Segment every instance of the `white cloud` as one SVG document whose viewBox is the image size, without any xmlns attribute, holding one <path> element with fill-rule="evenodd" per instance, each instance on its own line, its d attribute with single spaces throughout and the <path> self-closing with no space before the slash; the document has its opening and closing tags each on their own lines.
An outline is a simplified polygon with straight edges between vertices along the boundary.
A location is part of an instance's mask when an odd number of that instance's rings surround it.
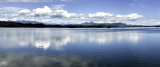
<svg viewBox="0 0 160 67">
<path fill-rule="evenodd" d="M 1 19 L 2 18 L 4 18 L 9 19 L 5 17 L 13 18 L 19 16 L 19 14 L 0 14 Z"/>
<path fill-rule="evenodd" d="M 28 13 L 30 15 L 36 17 L 49 18 L 73 18 L 81 16 L 83 14 L 69 13 L 65 10 L 53 10 L 47 6 L 44 6 L 44 8 L 41 8 L 33 9 L 32 12 Z"/>
<path fill-rule="evenodd" d="M 50 9 L 59 9 L 57 10 L 62 9 L 67 5 L 62 4 L 60 5 L 52 5 L 54 6 Z"/>
<path fill-rule="evenodd" d="M 37 14 L 47 14 L 52 12 L 52 11 L 48 6 L 44 6 L 44 8 L 41 8 L 33 9 L 33 12 Z"/>
<path fill-rule="evenodd" d="M 25 9 L 23 10 L 19 10 L 21 11 L 17 12 L 18 14 L 23 16 L 24 15 L 29 14 L 31 11 L 29 9 Z"/>
<path fill-rule="evenodd" d="M 129 18 L 127 19 L 133 21 L 141 18 L 145 18 L 144 17 L 143 15 L 138 15 L 137 13 L 133 13 L 129 15 L 126 15 L 126 18 Z"/>
<path fill-rule="evenodd" d="M 26 17 L 32 17 L 32 21 L 34 17 L 35 18 L 36 18 L 35 22 L 36 21 L 38 20 L 36 19 L 40 19 L 38 21 L 45 22 L 56 23 L 82 23 L 87 21 L 91 21 L 91 20 L 96 22 L 99 23 L 105 23 L 103 22 L 110 23 L 120 22 L 127 23 L 131 23 L 129 22 L 134 23 L 132 22 L 139 20 L 137 19 L 141 19 L 146 18 L 142 15 L 138 15 L 137 13 L 133 13 L 128 15 L 120 15 L 109 13 L 102 12 L 98 12 L 93 14 L 84 14 L 70 13 L 65 10 L 54 10 L 47 6 L 44 6 L 44 8 L 39 8 L 31 10 L 27 9 L 24 9 L 19 11 L 12 14 L 0 14 L 0 16 L 3 16 L 0 18 L 4 18 L 8 19 L 9 16 L 10 18 L 13 17 L 13 18 L 18 17 L 24 18 L 25 21 L 26 19 Z"/>
<path fill-rule="evenodd" d="M 101 12 L 97 12 L 99 13 L 91 14 L 87 15 L 91 18 L 102 18 L 113 17 L 114 15 L 115 14 Z"/>
<path fill-rule="evenodd" d="M 160 20 L 156 20 L 156 23 L 153 23 L 153 25 L 160 25 Z M 153 20 L 152 19 L 152 21 L 153 21 Z"/>
<path fill-rule="evenodd" d="M 156 25 L 160 25 L 160 22 L 157 22 Z"/>
<path fill-rule="evenodd" d="M 139 19 L 144 18 L 144 16 L 142 15 L 138 15 L 137 13 L 133 13 L 128 15 L 118 15 L 109 13 L 99 12 L 98 13 L 92 14 L 88 14 L 88 17 L 91 18 L 93 19 L 91 20 L 99 20 L 97 21 L 102 20 L 103 20 L 107 22 L 124 22 L 135 21 Z"/>
<path fill-rule="evenodd" d="M 25 9 L 24 8 L 12 7 L 1 7 L 0 10 L 3 11 L 15 11 L 13 12 L 17 11 Z"/>
</svg>

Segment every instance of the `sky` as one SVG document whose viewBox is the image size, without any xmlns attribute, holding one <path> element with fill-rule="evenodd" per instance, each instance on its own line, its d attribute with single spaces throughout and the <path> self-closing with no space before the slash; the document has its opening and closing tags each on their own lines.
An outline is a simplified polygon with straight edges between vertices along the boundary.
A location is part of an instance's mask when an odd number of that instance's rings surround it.
<svg viewBox="0 0 160 67">
<path fill-rule="evenodd" d="M 0 21 L 7 21 L 9 20 L 14 21 L 21 20 L 32 21 L 36 21 L 51 24 L 55 24 L 53 23 L 60 24 L 76 24 L 93 21 L 93 22 L 98 23 L 124 23 L 128 24 L 145 25 L 155 25 L 160 24 L 160 0 L 0 0 Z"/>
</svg>

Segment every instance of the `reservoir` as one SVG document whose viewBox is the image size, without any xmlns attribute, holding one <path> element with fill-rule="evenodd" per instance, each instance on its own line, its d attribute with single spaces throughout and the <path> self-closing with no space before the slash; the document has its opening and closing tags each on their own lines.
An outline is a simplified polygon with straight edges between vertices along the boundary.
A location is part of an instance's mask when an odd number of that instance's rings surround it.
<svg viewBox="0 0 160 67">
<path fill-rule="evenodd" d="M 160 28 L 152 28 L 135 27 L 131 28 L 0 28 L 0 67 L 160 67 Z"/>
</svg>

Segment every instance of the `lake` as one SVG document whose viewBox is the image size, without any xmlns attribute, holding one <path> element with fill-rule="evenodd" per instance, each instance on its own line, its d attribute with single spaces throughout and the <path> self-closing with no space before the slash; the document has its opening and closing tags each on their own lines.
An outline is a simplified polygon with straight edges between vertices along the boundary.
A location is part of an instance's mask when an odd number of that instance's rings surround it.
<svg viewBox="0 0 160 67">
<path fill-rule="evenodd" d="M 103 28 L 72 28 L 74 29 L 68 28 L 0 28 L 0 67 L 160 67 L 160 28 L 138 28 L 134 27 L 136 28 L 109 28 L 111 29 Z"/>
</svg>

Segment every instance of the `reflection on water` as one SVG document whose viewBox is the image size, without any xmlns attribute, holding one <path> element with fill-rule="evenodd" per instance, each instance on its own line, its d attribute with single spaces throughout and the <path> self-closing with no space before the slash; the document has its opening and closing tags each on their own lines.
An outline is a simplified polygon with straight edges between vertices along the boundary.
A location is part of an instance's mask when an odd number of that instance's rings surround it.
<svg viewBox="0 0 160 67">
<path fill-rule="evenodd" d="M 30 45 L 32 45 L 38 48 L 43 48 L 45 50 L 49 48 L 60 50 L 61 48 L 69 43 L 80 42 L 89 41 L 87 42 L 92 42 L 100 44 L 110 43 L 111 42 L 118 41 L 122 41 L 126 40 L 130 42 L 136 43 L 142 36 L 142 35 L 135 32 L 130 32 L 126 31 L 122 32 L 104 32 L 106 31 L 100 32 L 94 32 L 94 28 L 93 31 L 85 32 L 83 30 L 81 31 L 72 30 L 68 29 L 61 29 L 63 30 L 56 29 L 52 29 L 48 28 L 44 29 L 32 29 L 28 28 L 30 29 L 0 29 L 2 30 L 0 34 L 0 40 L 1 44 L 0 46 L 4 48 L 16 48 L 17 46 L 20 47 L 24 47 Z"/>
<path fill-rule="evenodd" d="M 160 67 L 160 44 L 159 46 L 160 40 L 159 42 L 160 34 L 160 28 L 113 28 L 109 29 L 101 28 L 96 28 L 88 29 L 90 28 L 84 29 L 86 28 L 79 29 L 59 28 L 0 28 L 0 67 Z"/>
<path fill-rule="evenodd" d="M 0 67 L 83 67 L 94 66 L 92 67 L 96 66 L 96 64 L 92 62 L 92 61 L 88 59 L 84 59 L 78 56 L 72 56 L 74 55 L 70 56 L 66 55 L 52 56 L 41 55 L 41 56 L 38 55 L 33 53 L 27 54 L 29 53 L 20 53 L 22 54 L 16 53 L 7 53 L 9 54 L 4 53 L 0 53 Z"/>
</svg>

